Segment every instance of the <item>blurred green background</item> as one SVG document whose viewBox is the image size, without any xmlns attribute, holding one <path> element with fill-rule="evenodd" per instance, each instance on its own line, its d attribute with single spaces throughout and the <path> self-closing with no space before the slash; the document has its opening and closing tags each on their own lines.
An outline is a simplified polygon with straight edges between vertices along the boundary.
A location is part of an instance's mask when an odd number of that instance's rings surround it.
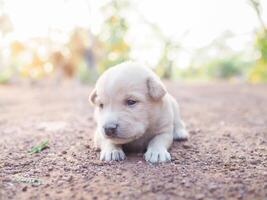
<svg viewBox="0 0 267 200">
<path fill-rule="evenodd" d="M 156 71 L 162 78 L 169 79 L 190 80 L 194 81 L 219 80 L 257 82 L 267 81 L 267 34 L 266 21 L 267 4 L 266 0 L 240 0 L 233 3 L 229 1 L 214 1 L 204 0 L 199 4 L 195 1 L 154 1 L 118 0 L 84 1 L 59 0 L 41 1 L 27 0 L 23 1 L 9 0 L 0 0 L 0 84 L 46 81 L 50 80 L 57 83 L 67 80 L 76 80 L 83 83 L 93 83 L 102 72 L 111 66 L 130 59 L 145 63 Z M 231 26 L 237 29 L 231 31 Z"/>
</svg>

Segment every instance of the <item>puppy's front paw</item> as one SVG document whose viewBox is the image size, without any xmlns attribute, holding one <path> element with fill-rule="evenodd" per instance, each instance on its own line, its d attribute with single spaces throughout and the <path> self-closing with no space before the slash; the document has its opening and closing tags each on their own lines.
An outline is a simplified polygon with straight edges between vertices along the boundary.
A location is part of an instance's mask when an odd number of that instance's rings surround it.
<svg viewBox="0 0 267 200">
<path fill-rule="evenodd" d="M 105 161 L 111 161 L 113 160 L 118 161 L 123 160 L 125 159 L 125 155 L 123 151 L 121 150 L 123 149 L 103 149 L 100 154 L 100 160 Z"/>
<path fill-rule="evenodd" d="M 144 156 L 146 161 L 149 162 L 153 163 L 162 162 L 167 162 L 171 160 L 171 157 L 169 152 L 164 148 L 148 148 L 148 149 Z"/>
</svg>

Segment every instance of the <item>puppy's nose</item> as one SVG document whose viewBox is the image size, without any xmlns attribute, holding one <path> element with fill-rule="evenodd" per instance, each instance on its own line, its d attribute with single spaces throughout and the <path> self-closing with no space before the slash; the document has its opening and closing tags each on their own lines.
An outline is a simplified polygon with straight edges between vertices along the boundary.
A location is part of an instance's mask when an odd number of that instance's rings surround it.
<svg viewBox="0 0 267 200">
<path fill-rule="evenodd" d="M 114 123 L 111 123 L 107 124 L 103 127 L 106 135 L 108 136 L 112 136 L 115 135 L 118 127 L 118 124 Z"/>
</svg>

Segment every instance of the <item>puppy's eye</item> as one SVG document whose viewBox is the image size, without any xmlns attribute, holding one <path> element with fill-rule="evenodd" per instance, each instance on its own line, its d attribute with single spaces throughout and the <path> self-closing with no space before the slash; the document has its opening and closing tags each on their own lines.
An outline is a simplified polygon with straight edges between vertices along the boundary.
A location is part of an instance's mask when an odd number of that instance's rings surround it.
<svg viewBox="0 0 267 200">
<path fill-rule="evenodd" d="M 105 104 L 101 103 L 99 104 L 99 108 L 103 109 L 104 105 Z"/>
<path fill-rule="evenodd" d="M 138 102 L 135 100 L 129 99 L 125 101 L 125 104 L 128 106 L 132 106 L 136 104 Z"/>
</svg>

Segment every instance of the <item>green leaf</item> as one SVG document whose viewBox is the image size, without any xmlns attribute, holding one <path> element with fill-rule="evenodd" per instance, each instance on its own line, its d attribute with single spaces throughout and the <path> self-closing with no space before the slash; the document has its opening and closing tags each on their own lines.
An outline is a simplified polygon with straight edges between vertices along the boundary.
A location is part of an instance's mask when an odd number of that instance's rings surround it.
<svg viewBox="0 0 267 200">
<path fill-rule="evenodd" d="M 41 152 L 42 150 L 48 147 L 48 145 L 49 141 L 47 140 L 45 140 L 45 141 L 41 143 L 38 145 L 32 147 L 30 151 L 29 149 L 29 152 L 30 154 L 37 153 Z"/>
</svg>

